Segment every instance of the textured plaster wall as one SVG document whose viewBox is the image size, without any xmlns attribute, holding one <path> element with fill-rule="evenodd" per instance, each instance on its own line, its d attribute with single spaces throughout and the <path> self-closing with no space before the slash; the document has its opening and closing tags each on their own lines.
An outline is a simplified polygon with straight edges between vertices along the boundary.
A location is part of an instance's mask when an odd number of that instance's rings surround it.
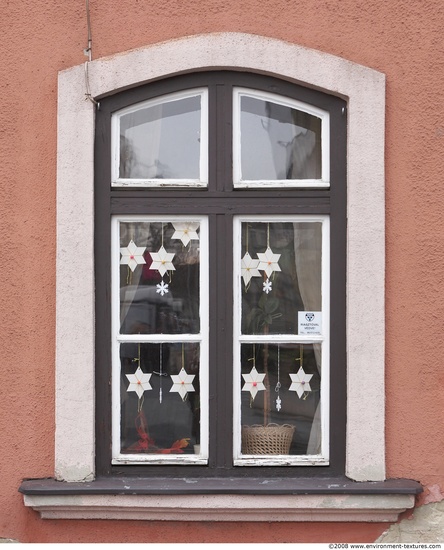
<svg viewBox="0 0 444 550">
<path fill-rule="evenodd" d="M 407 513 L 405 518 L 397 523 L 392 525 L 378 538 L 378 542 L 387 543 L 397 542 L 406 543 L 416 542 L 427 543 L 431 543 L 444 541 L 444 494 L 441 490 L 439 485 L 433 485 L 426 488 L 426 489 L 419 499 L 418 506 L 413 513 Z"/>
<path fill-rule="evenodd" d="M 387 74 L 386 168 L 387 238 L 386 314 L 387 476 L 413 478 L 444 491 L 444 390 L 444 340 L 441 336 L 444 316 L 444 185 L 444 88 L 441 81 L 444 71 L 443 39 L 444 5 L 441 0 L 323 0 L 244 0 L 150 0 L 90 0 L 94 58 L 106 56 L 143 45 L 198 33 L 236 31 L 275 37 L 343 57 Z M 17 489 L 22 478 L 53 476 L 54 386 L 56 95 L 57 71 L 82 63 L 87 34 L 84 2 L 59 2 L 55 0 L 3 0 L 0 77 L 0 157 L 3 177 L 0 182 L 0 235 L 3 243 L 0 276 L 1 413 L 0 432 L 2 487 L 0 494 L 0 536 L 22 541 L 99 542 L 218 542 L 373 541 L 388 527 L 381 524 L 232 525 L 126 522 L 41 521 L 34 512 L 25 508 Z M 443 514 L 437 503 L 424 508 Z M 420 508 L 413 517 L 422 518 Z"/>
</svg>

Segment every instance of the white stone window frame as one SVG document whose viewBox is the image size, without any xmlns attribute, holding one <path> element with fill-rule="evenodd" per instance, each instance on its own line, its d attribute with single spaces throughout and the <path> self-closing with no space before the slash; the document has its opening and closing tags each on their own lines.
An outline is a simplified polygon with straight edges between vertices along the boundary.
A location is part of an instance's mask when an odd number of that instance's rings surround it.
<svg viewBox="0 0 444 550">
<path fill-rule="evenodd" d="M 148 46 L 88 63 L 89 87 L 92 97 L 96 98 L 176 74 L 215 69 L 226 69 L 262 73 L 345 98 L 348 104 L 347 162 L 347 390 L 346 475 L 357 482 L 385 480 L 384 409 L 384 279 L 385 257 L 384 164 L 385 77 L 382 73 L 335 56 L 272 38 L 236 33 L 217 33 L 193 36 Z M 60 72 L 58 95 L 57 230 L 56 343 L 56 397 L 55 478 L 69 482 L 94 480 L 95 475 L 94 332 L 94 124 L 96 107 L 86 96 L 85 75 L 87 67 L 83 64 Z M 39 510 L 43 517 L 90 517 L 139 519 L 157 519 L 160 509 L 163 519 L 182 518 L 185 509 L 187 519 L 215 519 L 208 505 L 220 520 L 233 518 L 246 521 L 272 520 L 278 510 L 286 509 L 284 521 L 382 521 L 393 521 L 399 512 L 413 505 L 414 496 L 409 494 L 349 495 L 324 494 L 263 497 L 259 507 L 252 507 L 250 495 L 139 496 L 123 495 L 25 496 L 25 504 Z"/>
</svg>

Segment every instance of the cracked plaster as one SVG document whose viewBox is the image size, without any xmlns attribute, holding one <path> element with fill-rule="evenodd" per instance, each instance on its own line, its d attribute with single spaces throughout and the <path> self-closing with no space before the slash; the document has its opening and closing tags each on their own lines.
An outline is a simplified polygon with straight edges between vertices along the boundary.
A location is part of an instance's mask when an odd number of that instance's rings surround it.
<svg viewBox="0 0 444 550">
<path fill-rule="evenodd" d="M 425 488 L 424 492 L 421 496 L 419 502 L 423 504 L 415 509 L 412 515 L 403 519 L 398 523 L 393 525 L 388 529 L 375 542 L 386 543 L 432 543 L 444 541 L 444 494 L 439 485 L 433 485 Z"/>
</svg>

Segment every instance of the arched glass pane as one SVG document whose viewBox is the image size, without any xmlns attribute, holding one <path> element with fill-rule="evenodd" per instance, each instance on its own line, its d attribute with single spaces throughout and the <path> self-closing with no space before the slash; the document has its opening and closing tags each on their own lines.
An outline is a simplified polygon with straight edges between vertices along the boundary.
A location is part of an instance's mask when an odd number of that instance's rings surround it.
<svg viewBox="0 0 444 550">
<path fill-rule="evenodd" d="M 235 184 L 252 181 L 272 185 L 278 182 L 303 181 L 328 182 L 328 173 L 326 155 L 328 146 L 325 127 L 326 119 L 325 114 L 321 111 L 305 109 L 303 104 L 282 98 L 282 102 L 273 94 L 250 94 L 238 90 L 235 105 L 239 137 L 235 142 Z"/>
<path fill-rule="evenodd" d="M 201 183 L 206 181 L 206 156 L 205 152 L 206 138 L 206 94 L 203 90 L 196 93 L 176 94 L 145 102 L 135 107 L 121 111 L 115 116 L 119 126 L 115 130 L 115 154 L 114 183 L 131 184 L 161 185 L 171 183 Z"/>
</svg>

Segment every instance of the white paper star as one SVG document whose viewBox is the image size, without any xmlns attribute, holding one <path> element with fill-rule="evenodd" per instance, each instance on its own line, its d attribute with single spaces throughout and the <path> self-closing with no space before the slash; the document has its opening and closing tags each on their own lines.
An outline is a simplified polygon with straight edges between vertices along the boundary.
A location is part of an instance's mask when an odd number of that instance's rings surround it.
<svg viewBox="0 0 444 550">
<path fill-rule="evenodd" d="M 313 376 L 313 374 L 306 374 L 301 366 L 299 370 L 296 374 L 289 374 L 292 381 L 289 391 L 296 391 L 300 399 L 304 393 L 311 391 L 311 388 L 309 382 Z"/>
<path fill-rule="evenodd" d="M 175 231 L 171 238 L 174 239 L 180 239 L 186 247 L 191 240 L 200 240 L 196 230 L 200 227 L 198 222 L 177 222 L 172 224 L 175 230 Z"/>
<path fill-rule="evenodd" d="M 149 382 L 151 377 L 151 373 L 144 373 L 139 366 L 134 374 L 125 374 L 130 383 L 126 391 L 135 391 L 140 399 L 145 391 L 153 389 Z"/>
<path fill-rule="evenodd" d="M 250 255 L 247 251 L 241 261 L 241 274 L 245 283 L 246 287 L 250 281 L 252 277 L 256 276 L 260 277 L 261 275 L 258 269 L 259 260 L 250 258 L 252 257 Z"/>
<path fill-rule="evenodd" d="M 169 285 L 164 283 L 163 279 L 161 282 L 161 283 L 156 285 L 157 288 L 156 293 L 160 293 L 161 296 L 165 296 L 163 295 L 169 292 L 168 287 Z"/>
<path fill-rule="evenodd" d="M 263 292 L 267 292 L 265 293 L 267 294 L 272 291 L 272 282 L 267 278 L 268 279 L 264 282 L 263 283 Z"/>
<path fill-rule="evenodd" d="M 162 276 L 169 270 L 176 270 L 172 263 L 173 257 L 176 255 L 173 253 L 168 253 L 163 246 L 162 246 L 157 253 L 149 253 L 153 261 L 150 267 L 150 269 L 154 270 L 158 270 Z"/>
<path fill-rule="evenodd" d="M 171 375 L 173 382 L 173 386 L 171 387 L 170 392 L 178 392 L 183 400 L 187 393 L 195 391 L 192 383 L 195 375 L 191 375 L 187 374 L 185 370 L 182 368 L 178 375 Z"/>
<path fill-rule="evenodd" d="M 146 247 L 137 247 L 132 239 L 128 246 L 123 248 L 120 248 L 120 252 L 122 255 L 120 262 L 121 265 L 128 265 L 133 273 L 138 264 L 145 264 L 146 262 L 143 256 Z"/>
<path fill-rule="evenodd" d="M 269 278 L 274 271 L 281 271 L 281 270 L 278 264 L 278 261 L 281 255 L 279 254 L 274 254 L 270 248 L 268 247 L 264 253 L 258 253 L 259 262 L 258 269 L 264 271 Z"/>
<path fill-rule="evenodd" d="M 249 374 L 241 374 L 244 379 L 245 383 L 241 391 L 249 391 L 254 399 L 258 391 L 266 390 L 264 383 L 263 385 L 263 380 L 265 376 L 265 373 L 258 373 L 255 367 L 253 367 Z"/>
</svg>

